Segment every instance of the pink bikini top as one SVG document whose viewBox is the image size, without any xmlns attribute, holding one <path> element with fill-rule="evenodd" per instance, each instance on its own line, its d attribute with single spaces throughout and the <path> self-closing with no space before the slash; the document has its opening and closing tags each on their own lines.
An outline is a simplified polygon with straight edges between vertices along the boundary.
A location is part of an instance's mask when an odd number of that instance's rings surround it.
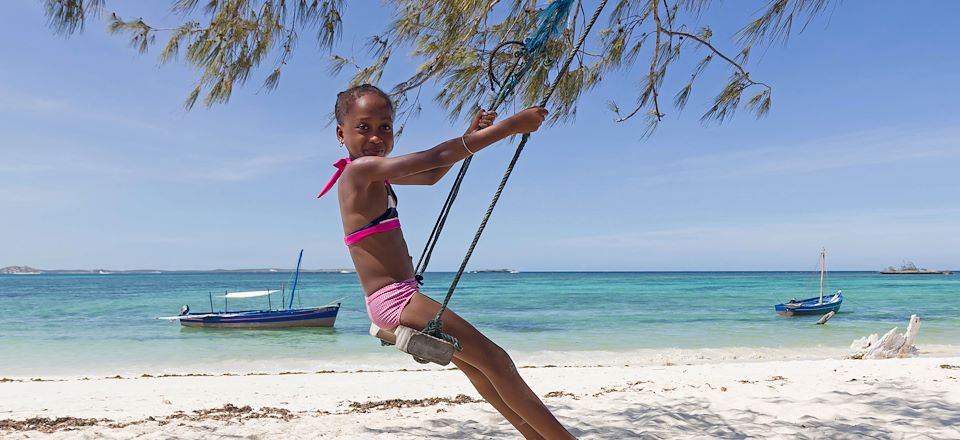
<svg viewBox="0 0 960 440">
<path fill-rule="evenodd" d="M 388 181 L 384 182 L 388 197 L 388 206 L 384 213 L 362 227 L 348 234 L 343 238 L 346 245 L 350 246 L 371 235 L 400 228 L 400 225 L 397 208 L 397 198 Z M 338 169 L 317 197 L 319 198 L 326 194 L 333 186 L 342 174 L 346 167 L 351 161 L 349 158 L 342 158 L 332 165 Z"/>
</svg>

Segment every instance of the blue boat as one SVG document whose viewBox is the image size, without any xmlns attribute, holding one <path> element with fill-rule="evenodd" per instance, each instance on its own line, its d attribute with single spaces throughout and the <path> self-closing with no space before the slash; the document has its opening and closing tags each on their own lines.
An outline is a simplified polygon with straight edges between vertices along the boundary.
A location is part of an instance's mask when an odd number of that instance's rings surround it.
<svg viewBox="0 0 960 440">
<path fill-rule="evenodd" d="M 843 298 L 842 291 L 838 291 L 834 296 L 824 300 L 823 296 L 809 298 L 801 300 L 792 300 L 785 303 L 775 305 L 775 310 L 778 314 L 786 316 L 803 315 L 821 315 L 832 311 L 837 312 L 842 304 Z"/>
<path fill-rule="evenodd" d="M 224 312 L 213 312 L 213 303 L 211 295 L 211 312 L 190 312 L 189 307 L 184 305 L 179 315 L 158 318 L 168 320 L 179 320 L 182 326 L 191 327 L 236 328 L 278 328 L 301 327 L 333 327 L 340 307 L 339 302 L 317 307 L 293 308 L 303 251 L 301 249 L 288 305 L 282 309 L 273 309 L 269 296 L 282 290 L 273 290 L 238 292 L 226 293 L 224 297 Z M 228 311 L 227 300 L 231 298 L 252 298 L 265 296 L 268 300 L 268 308 L 264 310 L 252 310 Z"/>
<path fill-rule="evenodd" d="M 784 316 L 807 315 L 821 315 L 831 312 L 837 312 L 842 304 L 843 298 L 842 291 L 838 290 L 833 296 L 825 300 L 823 296 L 825 272 L 825 259 L 826 251 L 824 247 L 821 251 L 820 274 L 820 293 L 818 297 L 814 297 L 801 300 L 794 299 L 774 306 L 776 313 Z"/>
</svg>

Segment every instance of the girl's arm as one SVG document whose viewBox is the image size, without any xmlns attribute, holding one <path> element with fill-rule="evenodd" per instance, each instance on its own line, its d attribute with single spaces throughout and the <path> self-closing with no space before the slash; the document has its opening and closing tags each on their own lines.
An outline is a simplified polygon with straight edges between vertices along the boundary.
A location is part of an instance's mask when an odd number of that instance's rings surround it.
<svg viewBox="0 0 960 440">
<path fill-rule="evenodd" d="M 344 173 L 343 178 L 357 184 L 373 181 L 396 180 L 422 172 L 450 166 L 490 145 L 511 135 L 534 132 L 539 128 L 548 112 L 543 107 L 533 107 L 522 111 L 500 122 L 486 128 L 444 142 L 430 149 L 393 158 L 385 157 L 366 156 L 354 160 Z"/>
<path fill-rule="evenodd" d="M 433 185 L 443 178 L 451 168 L 451 164 L 400 178 L 391 180 L 391 184 L 410 185 Z M 481 110 L 477 112 L 467 130 L 464 134 L 468 134 L 491 126 L 497 115 L 496 112 L 486 112 Z"/>
</svg>

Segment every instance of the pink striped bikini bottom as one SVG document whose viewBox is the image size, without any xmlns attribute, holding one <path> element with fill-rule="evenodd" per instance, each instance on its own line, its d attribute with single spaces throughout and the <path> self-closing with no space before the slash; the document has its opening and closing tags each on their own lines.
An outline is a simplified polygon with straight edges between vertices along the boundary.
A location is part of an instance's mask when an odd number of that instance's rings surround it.
<svg viewBox="0 0 960 440">
<path fill-rule="evenodd" d="M 418 293 L 418 284 L 416 278 L 411 278 L 406 280 L 389 284 L 374 292 L 366 297 L 366 306 L 368 314 L 372 322 L 382 329 L 392 329 L 400 325 L 400 316 L 403 310 L 412 298 L 414 294 Z"/>
</svg>

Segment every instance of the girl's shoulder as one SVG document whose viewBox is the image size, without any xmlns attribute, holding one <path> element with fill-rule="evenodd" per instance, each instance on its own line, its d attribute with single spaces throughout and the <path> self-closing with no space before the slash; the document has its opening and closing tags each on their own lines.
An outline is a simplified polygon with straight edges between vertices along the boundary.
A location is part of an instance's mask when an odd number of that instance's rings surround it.
<svg viewBox="0 0 960 440">
<path fill-rule="evenodd" d="M 384 159 L 383 157 L 371 156 L 362 156 L 355 159 L 350 159 L 350 165 L 355 166 L 360 165 L 358 166 L 362 167 L 367 164 L 371 164 Z"/>
<path fill-rule="evenodd" d="M 370 157 L 365 156 L 363 157 L 359 157 L 355 159 L 348 159 L 348 162 L 344 170 L 344 175 L 354 175 L 358 173 L 362 173 L 372 162 Z"/>
<path fill-rule="evenodd" d="M 341 179 L 348 181 L 354 185 L 367 185 L 372 181 L 371 176 L 374 175 L 378 165 L 385 159 L 381 157 L 369 156 L 365 156 L 351 160 L 349 164 L 345 168 Z"/>
</svg>

